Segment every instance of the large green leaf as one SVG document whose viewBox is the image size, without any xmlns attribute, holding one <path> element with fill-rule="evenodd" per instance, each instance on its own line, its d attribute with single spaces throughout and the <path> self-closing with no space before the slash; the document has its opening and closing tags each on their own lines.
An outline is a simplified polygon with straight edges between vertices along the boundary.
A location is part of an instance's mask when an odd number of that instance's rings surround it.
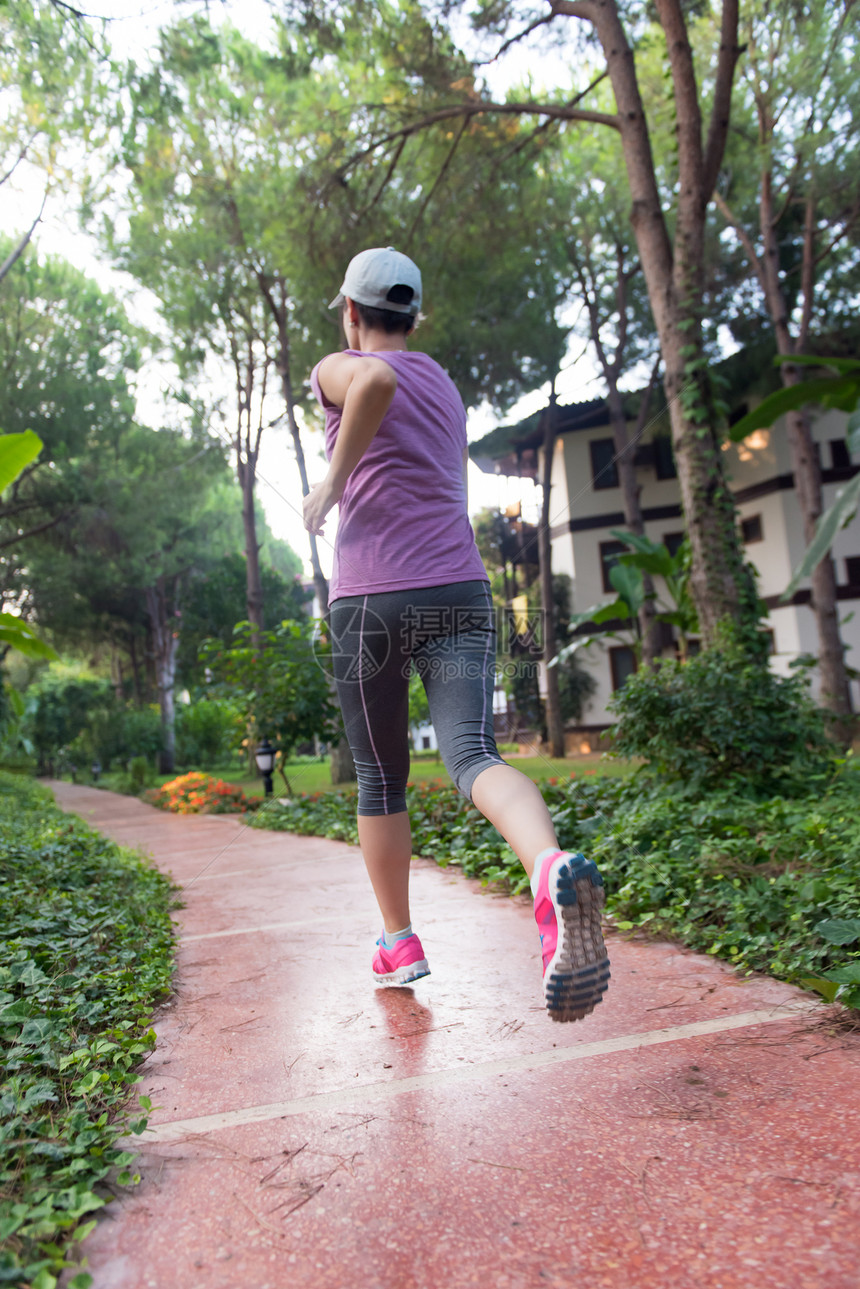
<svg viewBox="0 0 860 1289">
<path fill-rule="evenodd" d="M 860 359 L 856 359 L 832 357 L 824 357 L 813 355 L 778 355 L 774 360 L 776 364 L 806 365 L 820 368 L 825 367 L 831 368 L 840 373 L 848 375 L 855 373 L 860 377 Z"/>
<path fill-rule="evenodd" d="M 20 433 L 0 434 L 0 493 L 2 493 L 39 454 L 43 445 L 41 440 L 31 429 Z"/>
<path fill-rule="evenodd" d="M 860 918 L 830 918 L 819 922 L 814 929 L 819 935 L 829 943 L 837 945 L 848 945 L 860 940 Z"/>
<path fill-rule="evenodd" d="M 628 606 L 628 612 L 622 616 L 635 616 L 645 601 L 643 577 L 639 568 L 627 564 L 617 563 L 609 571 L 609 579 L 613 587 L 619 594 L 621 601 Z"/>
<path fill-rule="evenodd" d="M 14 648 L 26 656 L 50 660 L 56 660 L 58 656 L 52 648 L 37 637 L 29 624 L 9 613 L 0 613 L 0 645 Z"/>
<path fill-rule="evenodd" d="M 631 553 L 619 556 L 619 563 L 630 566 L 643 572 L 668 578 L 677 571 L 677 564 L 663 542 L 655 542 L 646 536 L 619 530 L 611 530 L 611 536 L 631 547 Z"/>
<path fill-rule="evenodd" d="M 846 429 L 846 439 L 849 453 L 860 453 L 860 409 L 857 409 L 849 418 Z"/>
<path fill-rule="evenodd" d="M 734 424 L 729 431 L 729 438 L 737 443 L 756 430 L 771 427 L 777 419 L 788 411 L 797 410 L 809 403 L 819 403 L 846 411 L 852 411 L 860 400 L 860 374 L 816 378 L 779 390 L 768 396 L 754 409 Z"/>
<path fill-rule="evenodd" d="M 781 598 L 785 601 L 792 596 L 800 582 L 811 574 L 830 549 L 838 531 L 852 519 L 860 503 L 860 474 L 857 474 L 845 487 L 819 520 L 814 537 Z"/>
<path fill-rule="evenodd" d="M 625 530 L 610 530 L 610 535 L 617 540 L 629 546 L 637 553 L 649 555 L 657 553 L 663 544 L 657 543 L 650 538 L 643 534 L 638 534 Z"/>
</svg>

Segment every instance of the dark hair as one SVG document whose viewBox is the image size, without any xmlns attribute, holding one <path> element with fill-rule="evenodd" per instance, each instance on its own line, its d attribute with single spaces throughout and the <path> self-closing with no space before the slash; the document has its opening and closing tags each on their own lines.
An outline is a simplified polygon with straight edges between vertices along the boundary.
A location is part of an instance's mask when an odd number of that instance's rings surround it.
<svg viewBox="0 0 860 1289">
<path fill-rule="evenodd" d="M 367 306 L 357 301 L 356 306 L 360 317 L 367 328 L 374 330 L 382 330 L 387 334 L 394 334 L 401 333 L 407 336 L 415 326 L 415 316 L 394 311 Z"/>
</svg>

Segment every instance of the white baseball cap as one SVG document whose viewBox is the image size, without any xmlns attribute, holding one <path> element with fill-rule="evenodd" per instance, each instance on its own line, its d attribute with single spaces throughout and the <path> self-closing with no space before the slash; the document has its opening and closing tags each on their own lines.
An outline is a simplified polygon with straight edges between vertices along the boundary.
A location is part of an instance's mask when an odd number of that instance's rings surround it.
<svg viewBox="0 0 860 1289">
<path fill-rule="evenodd" d="M 414 316 L 418 314 L 421 305 L 422 287 L 420 270 L 410 258 L 392 247 L 367 249 L 353 257 L 348 266 L 339 293 L 328 307 L 337 308 L 342 306 L 346 297 L 366 306 Z M 389 297 L 399 288 L 394 299 Z"/>
</svg>

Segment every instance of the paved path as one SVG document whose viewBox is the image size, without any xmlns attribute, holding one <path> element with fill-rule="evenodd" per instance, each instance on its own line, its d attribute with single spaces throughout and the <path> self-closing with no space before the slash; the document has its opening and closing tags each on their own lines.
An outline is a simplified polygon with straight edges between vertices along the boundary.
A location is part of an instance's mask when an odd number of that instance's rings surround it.
<svg viewBox="0 0 860 1289">
<path fill-rule="evenodd" d="M 857 1289 L 860 1284 L 860 1038 L 830 1031 L 809 997 L 765 977 L 742 981 L 720 963 L 669 946 L 609 939 L 614 981 L 606 1000 L 584 1023 L 552 1025 L 541 1006 L 539 950 L 529 902 L 493 895 L 455 872 L 415 862 L 414 911 L 434 974 L 411 988 L 377 989 L 368 968 L 378 921 L 358 850 L 342 843 L 246 829 L 235 817 L 176 817 L 108 792 L 55 783 L 56 800 L 120 842 L 143 849 L 184 888 L 176 994 L 157 1016 L 158 1047 L 144 1068 L 143 1090 L 156 1106 L 139 1161 L 143 1183 L 109 1210 L 84 1244 L 96 1289 L 599 1289 Z"/>
</svg>

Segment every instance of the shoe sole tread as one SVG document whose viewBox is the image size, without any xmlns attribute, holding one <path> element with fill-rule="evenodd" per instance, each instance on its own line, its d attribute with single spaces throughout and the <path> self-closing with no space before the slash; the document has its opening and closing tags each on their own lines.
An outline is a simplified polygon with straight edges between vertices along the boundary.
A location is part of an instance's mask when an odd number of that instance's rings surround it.
<svg viewBox="0 0 860 1289">
<path fill-rule="evenodd" d="M 578 855 L 564 859 L 551 880 L 550 894 L 557 913 L 559 931 L 557 948 L 544 977 L 546 1005 L 551 1019 L 561 1022 L 574 1021 L 588 1016 L 601 1001 L 608 987 L 610 965 L 601 929 L 601 913 L 605 899 L 602 878 L 592 861 Z"/>
</svg>

